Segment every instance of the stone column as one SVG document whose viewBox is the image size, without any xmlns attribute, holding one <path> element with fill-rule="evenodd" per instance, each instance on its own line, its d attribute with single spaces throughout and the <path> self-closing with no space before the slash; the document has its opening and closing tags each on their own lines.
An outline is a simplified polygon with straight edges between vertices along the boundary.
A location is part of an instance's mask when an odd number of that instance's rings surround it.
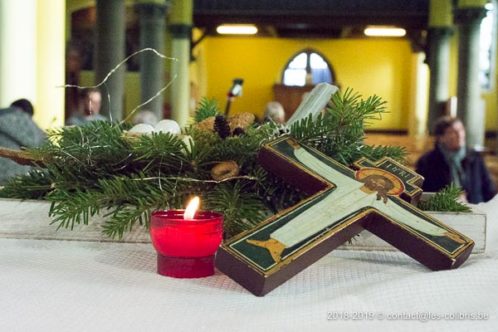
<svg viewBox="0 0 498 332">
<path fill-rule="evenodd" d="M 136 8 L 139 10 L 140 30 L 140 48 L 152 48 L 164 55 L 165 34 L 166 24 L 166 14 L 169 2 L 162 0 L 151 1 L 143 0 L 137 2 Z M 154 96 L 165 84 L 164 69 L 165 65 L 164 60 L 151 52 L 143 52 L 140 56 L 141 98 L 142 103 Z M 163 118 L 163 95 L 161 94 L 144 107 L 156 114 L 159 120 Z"/>
<path fill-rule="evenodd" d="M 186 125 L 189 117 L 190 83 L 189 65 L 190 61 L 190 46 L 192 25 L 193 5 L 192 0 L 174 0 L 172 8 L 170 29 L 173 38 L 172 43 L 172 56 L 179 61 L 172 64 L 172 77 L 176 76 L 176 80 L 173 82 L 171 98 L 172 104 L 172 118 L 179 123 L 182 127 Z"/>
<path fill-rule="evenodd" d="M 412 52 L 410 61 L 411 63 L 411 77 L 410 90 L 413 92 L 410 94 L 409 117 L 409 121 L 408 132 L 409 136 L 414 137 L 416 142 L 421 142 L 427 135 L 427 118 L 428 114 L 427 110 L 428 102 L 428 95 L 429 91 L 427 84 L 429 76 L 429 70 L 427 65 L 425 62 L 425 53 L 421 52 Z"/>
<path fill-rule="evenodd" d="M 53 88 L 63 85 L 65 80 L 65 36 L 66 0 L 51 0 L 37 6 L 38 15 L 37 26 L 37 55 L 38 63 L 36 67 L 37 85 L 37 96 L 35 108 L 34 120 L 43 128 L 48 128 L 56 126 L 62 126 L 64 123 L 65 103 L 64 105 L 65 91 L 63 88 Z"/>
<path fill-rule="evenodd" d="M 431 0 L 430 4 L 429 21 L 427 60 L 430 70 L 429 99 L 428 130 L 432 134 L 435 121 L 443 114 L 443 110 L 444 103 L 449 99 L 449 83 L 450 43 L 450 38 L 453 34 L 452 19 L 452 7 L 451 0 Z"/>
<path fill-rule="evenodd" d="M 457 96 L 458 100 L 457 107 L 458 116 L 462 119 L 467 131 L 467 145 L 471 147 L 484 145 L 484 135 L 485 131 L 484 116 L 484 108 L 480 98 L 479 72 L 480 30 L 480 24 L 486 13 L 483 2 L 482 6 L 478 6 L 478 1 L 464 1 L 460 0 L 459 7 L 455 11 L 455 21 L 459 28 L 458 69 L 458 75 Z"/>
<path fill-rule="evenodd" d="M 21 98 L 29 99 L 34 105 L 36 101 L 36 21 L 37 16 L 35 0 L 18 0 L 16 1 L 0 1 L 0 104 L 0 108 L 8 107 L 14 100 Z"/>
<path fill-rule="evenodd" d="M 125 7 L 124 0 L 96 0 L 96 9 L 97 15 L 96 19 L 95 44 L 95 57 L 94 61 L 95 71 L 95 84 L 100 83 L 112 69 L 124 59 L 125 55 Z M 122 120 L 123 116 L 123 107 L 125 66 L 121 66 L 108 80 L 106 84 L 100 87 L 103 102 L 101 112 L 102 115 L 109 117 L 114 121 Z M 110 96 L 110 106 L 108 101 Z"/>
<path fill-rule="evenodd" d="M 64 89 L 55 87 L 64 85 L 65 47 L 64 33 L 65 11 L 65 0 L 52 0 L 41 6 L 34 0 L 19 0 L 15 1 L 0 1 L 0 108 L 8 107 L 15 99 L 25 98 L 31 101 L 35 111 L 33 118 L 42 129 L 63 125 L 64 120 Z"/>
</svg>

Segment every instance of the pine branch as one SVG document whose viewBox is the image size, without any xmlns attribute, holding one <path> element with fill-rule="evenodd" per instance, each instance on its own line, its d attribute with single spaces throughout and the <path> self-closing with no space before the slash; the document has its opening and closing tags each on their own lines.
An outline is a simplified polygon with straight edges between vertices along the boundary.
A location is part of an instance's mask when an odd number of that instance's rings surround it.
<svg viewBox="0 0 498 332">
<path fill-rule="evenodd" d="M 101 201 L 107 199 L 97 192 L 89 191 L 79 191 L 71 192 L 60 190 L 53 192 L 47 196 L 47 199 L 52 202 L 49 212 L 49 216 L 53 217 L 52 224 L 57 223 L 59 224 L 58 228 L 68 228 L 73 229 L 75 224 L 83 224 L 87 225 L 90 217 L 94 216 L 100 211 L 100 207 L 106 203 Z"/>
<path fill-rule="evenodd" d="M 436 211 L 459 212 L 471 212 L 471 208 L 457 200 L 462 193 L 462 189 L 454 185 L 449 185 L 438 192 L 432 197 L 426 201 L 422 201 L 418 204 L 418 208 L 425 211 Z"/>
<path fill-rule="evenodd" d="M 225 220 L 225 230 L 228 238 L 242 231 L 253 227 L 263 220 L 270 213 L 257 195 L 246 190 L 241 182 L 233 184 L 223 184 L 216 187 L 209 195 L 205 197 L 205 208 L 218 211 L 223 211 Z"/>
<path fill-rule="evenodd" d="M 314 147 L 343 164 L 348 166 L 361 157 L 377 160 L 384 156 L 389 156 L 399 161 L 403 161 L 406 153 L 402 148 L 380 147 L 369 147 L 364 144 L 364 126 L 374 120 L 380 120 L 382 115 L 386 113 L 385 104 L 379 96 L 373 96 L 363 100 L 359 94 L 353 93 L 351 89 L 347 89 L 344 93 L 338 93 L 334 94 L 324 114 L 318 116 L 314 122 L 310 116 L 292 125 L 291 130 L 291 135 L 300 141 Z"/>
<path fill-rule="evenodd" d="M 140 225 L 144 225 L 148 226 L 150 223 L 150 216 L 151 210 L 145 206 L 128 206 L 124 207 L 120 207 L 116 208 L 105 216 L 109 218 L 103 226 L 103 234 L 111 238 L 116 238 L 121 239 L 125 232 L 132 230 L 138 221 Z"/>
<path fill-rule="evenodd" d="M 191 191 L 193 187 L 187 183 L 179 183 L 175 180 L 169 180 L 165 178 L 145 178 L 143 174 L 135 177 L 116 177 L 109 179 L 98 179 L 98 187 L 92 190 L 83 191 L 81 190 L 71 191 L 60 189 L 52 193 L 47 197 L 52 203 L 49 215 L 53 217 L 53 223 L 59 223 L 59 227 L 69 228 L 73 229 L 75 224 L 88 224 L 89 218 L 104 210 L 111 210 L 106 216 L 111 216 L 104 228 L 107 233 L 122 236 L 122 230 L 130 228 L 139 218 L 140 224 L 149 225 L 143 223 L 139 212 L 133 213 L 133 207 L 140 211 L 145 211 L 153 209 L 178 208 L 185 195 Z M 126 219 L 126 216 L 136 216 L 132 219 Z"/>
<path fill-rule="evenodd" d="M 220 111 L 218 107 L 217 101 L 213 99 L 209 99 L 204 97 L 201 100 L 195 114 L 195 120 L 197 123 L 202 121 L 210 117 L 215 116 L 220 113 Z"/>
<path fill-rule="evenodd" d="M 43 160 L 45 165 L 51 165 L 53 169 L 57 169 L 61 173 L 71 176 L 77 180 L 87 184 L 89 178 L 98 178 L 108 176 L 108 174 L 122 173 L 129 163 L 129 144 L 123 137 L 123 131 L 124 127 L 103 121 L 95 121 L 84 126 L 72 127 L 64 127 L 61 129 L 49 131 L 47 143 L 40 147 L 28 150 L 35 158 Z"/>
<path fill-rule="evenodd" d="M 389 157 L 402 163 L 402 164 L 406 164 L 406 158 L 407 152 L 405 147 L 397 146 L 384 146 L 378 145 L 380 146 L 370 145 L 364 145 L 361 150 L 361 154 L 372 161 L 376 161 L 384 157 Z"/>
<path fill-rule="evenodd" d="M 268 132 L 263 129 L 258 129 L 248 128 L 247 134 L 245 135 L 234 137 L 228 137 L 227 139 L 223 140 L 212 149 L 212 158 L 215 160 L 234 160 L 238 162 L 238 164 L 242 166 L 247 163 L 254 163 L 257 155 L 261 147 L 268 139 Z"/>
<path fill-rule="evenodd" d="M 46 171 L 39 169 L 34 169 L 24 176 L 17 176 L 9 180 L 0 192 L 0 197 L 5 198 L 32 199 L 43 199 L 47 193 L 53 189 L 51 180 Z"/>
<path fill-rule="evenodd" d="M 253 175 L 260 180 L 257 183 L 257 193 L 264 203 L 273 213 L 277 213 L 277 212 L 294 205 L 305 197 L 299 190 L 291 186 L 281 179 L 281 178 L 269 173 L 258 164 L 253 170 Z"/>
<path fill-rule="evenodd" d="M 324 137 L 326 137 L 330 130 L 329 125 L 325 120 L 323 115 L 319 114 L 314 122 L 311 115 L 293 124 L 290 131 L 292 136 L 298 140 L 304 142 L 311 145 L 315 147 L 321 142 Z"/>
<path fill-rule="evenodd" d="M 177 173 L 182 171 L 184 166 L 188 166 L 188 160 L 184 157 L 185 148 L 185 144 L 175 135 L 168 133 L 162 133 L 160 134 L 154 133 L 150 136 L 144 134 L 131 144 L 131 156 L 127 159 L 131 159 L 132 163 L 134 169 L 144 172 L 154 172 L 161 171 L 167 173 Z M 130 161 L 126 166 L 130 167 Z"/>
<path fill-rule="evenodd" d="M 92 216 L 105 211 L 107 217 L 103 232 L 112 237 L 120 237 L 136 225 L 148 226 L 150 210 L 170 208 L 183 208 L 186 197 L 196 194 L 202 197 L 207 208 L 223 212 L 225 216 L 225 227 L 229 236 L 252 227 L 269 215 L 290 206 L 303 199 L 304 195 L 276 176 L 268 173 L 258 163 L 257 158 L 261 145 L 282 134 L 281 128 L 272 123 L 246 128 L 241 136 L 231 136 L 221 139 L 218 134 L 210 130 L 203 130 L 195 125 L 184 129 L 185 133 L 191 136 L 191 142 L 187 144 L 178 137 L 170 134 L 156 134 L 134 138 L 127 137 L 122 133 L 128 126 L 104 122 L 94 122 L 82 127 L 67 127 L 49 132 L 49 142 L 43 146 L 28 151 L 33 157 L 43 162 L 44 170 L 36 170 L 27 175 L 16 178 L 0 191 L 1 196 L 25 198 L 44 198 L 52 202 L 50 214 L 59 227 L 73 228 L 75 224 L 87 224 Z M 364 124 L 379 117 L 385 112 L 384 103 L 378 97 L 362 98 L 348 89 L 342 94 L 335 94 L 326 111 L 314 121 L 310 118 L 303 119 L 291 127 L 291 135 L 300 141 L 316 148 L 346 165 L 363 156 L 375 160 L 387 155 L 399 160 L 405 156 L 405 149 L 379 146 L 368 146 L 363 143 Z M 214 165 L 225 160 L 234 160 L 240 168 L 240 175 L 222 182 L 211 179 L 211 170 Z M 196 122 L 219 114 L 215 100 L 202 99 L 196 114 Z"/>
</svg>

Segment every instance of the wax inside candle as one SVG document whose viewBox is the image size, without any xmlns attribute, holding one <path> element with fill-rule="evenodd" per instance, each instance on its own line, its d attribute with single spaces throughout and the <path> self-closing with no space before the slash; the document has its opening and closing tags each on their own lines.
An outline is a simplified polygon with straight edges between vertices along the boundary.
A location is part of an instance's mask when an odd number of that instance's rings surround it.
<svg viewBox="0 0 498 332">
<path fill-rule="evenodd" d="M 171 210 L 167 211 L 157 211 L 152 214 L 150 232 L 152 241 L 155 248 L 159 253 L 166 256 L 183 257 L 203 257 L 213 255 L 216 251 L 222 239 L 222 234 L 223 216 L 218 213 L 207 211 L 199 211 L 194 219 L 184 219 L 184 211 L 180 210 Z"/>
</svg>

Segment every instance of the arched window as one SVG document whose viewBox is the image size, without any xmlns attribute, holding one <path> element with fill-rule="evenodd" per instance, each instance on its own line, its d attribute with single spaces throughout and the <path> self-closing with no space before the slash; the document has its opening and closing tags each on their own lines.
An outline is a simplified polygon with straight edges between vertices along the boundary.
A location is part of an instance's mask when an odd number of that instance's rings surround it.
<svg viewBox="0 0 498 332">
<path fill-rule="evenodd" d="M 288 86 L 302 86 L 321 83 L 323 82 L 332 83 L 335 81 L 335 76 L 332 67 L 325 58 L 325 57 L 315 50 L 307 49 L 302 51 L 301 51 L 291 58 L 284 70 L 282 80 L 283 85 Z"/>
</svg>

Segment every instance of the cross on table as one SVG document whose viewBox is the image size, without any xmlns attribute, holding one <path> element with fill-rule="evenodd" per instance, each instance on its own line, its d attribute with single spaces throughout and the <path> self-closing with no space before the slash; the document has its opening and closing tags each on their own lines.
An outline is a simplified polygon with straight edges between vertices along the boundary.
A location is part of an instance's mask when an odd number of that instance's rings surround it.
<svg viewBox="0 0 498 332">
<path fill-rule="evenodd" d="M 351 170 L 316 150 L 300 144 L 291 138 L 285 137 L 268 144 L 262 148 L 259 157 L 262 166 L 281 177 L 287 182 L 297 187 L 310 196 L 297 204 L 271 217 L 252 230 L 242 233 L 223 244 L 217 254 L 216 264 L 219 269 L 256 295 L 264 295 L 357 234 L 366 229 L 433 270 L 456 268 L 464 262 L 469 255 L 474 244 L 472 240 L 429 216 L 404 200 L 415 201 L 420 193 L 422 177 L 388 157 L 374 163 L 364 158 L 355 163 L 356 171 Z"/>
</svg>

